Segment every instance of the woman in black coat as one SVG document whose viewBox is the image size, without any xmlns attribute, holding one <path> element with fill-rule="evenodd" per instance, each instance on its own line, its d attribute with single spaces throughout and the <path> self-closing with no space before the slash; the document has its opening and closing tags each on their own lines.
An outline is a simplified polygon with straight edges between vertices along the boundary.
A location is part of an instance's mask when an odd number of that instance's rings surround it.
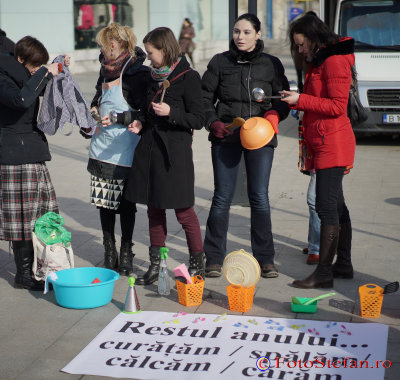
<svg viewBox="0 0 400 380">
<path fill-rule="evenodd" d="M 161 27 L 149 32 L 143 40 L 148 57 L 152 65 L 151 74 L 148 78 L 147 91 L 146 118 L 141 134 L 141 140 L 137 146 L 128 182 L 124 196 L 130 201 L 148 205 L 149 229 L 151 246 L 149 253 L 151 266 L 143 277 L 137 279 L 136 284 L 150 284 L 157 280 L 160 261 L 159 249 L 165 245 L 167 231 L 165 209 L 175 209 L 176 216 L 185 231 L 190 255 L 189 268 L 191 275 L 199 274 L 204 275 L 203 248 L 199 223 L 193 208 L 194 202 L 194 168 L 192 154 L 192 131 L 202 129 L 204 121 L 200 75 L 192 69 L 186 59 L 180 56 L 180 48 L 173 33 L 169 28 Z M 141 121 L 135 121 L 129 129 L 136 128 L 141 126 Z M 163 85 L 168 80 L 169 88 L 164 92 Z"/>
<path fill-rule="evenodd" d="M 252 14 L 243 14 L 235 22 L 229 51 L 215 55 L 210 62 L 202 79 L 202 85 L 206 118 L 206 126 L 210 131 L 210 136 L 215 188 L 209 216 L 207 222 L 204 246 L 207 261 L 205 271 L 207 277 L 217 277 L 221 275 L 221 268 L 226 252 L 227 234 L 229 222 L 229 212 L 234 192 L 239 165 L 242 155 L 246 164 L 247 184 L 251 214 L 251 243 L 253 255 L 260 264 L 263 277 L 271 278 L 279 276 L 274 263 L 274 250 L 268 194 L 269 181 L 275 148 L 277 144 L 278 123 L 287 117 L 290 108 L 278 99 L 272 97 L 258 103 L 252 96 L 252 90 L 258 87 L 262 88 L 265 95 L 279 97 L 280 91 L 290 88 L 282 65 L 278 58 L 265 53 L 261 35 L 259 18 Z M 238 129 L 233 132 L 225 127 L 237 116 L 246 120 L 254 116 L 266 118 L 274 126 L 275 136 L 266 144 L 262 143 L 259 149 L 250 150 L 242 147 Z"/>
<path fill-rule="evenodd" d="M 15 47 L 15 56 L 1 54 L 0 63 L 0 197 L 0 239 L 12 242 L 17 272 L 14 281 L 14 287 L 32 290 L 43 290 L 43 285 L 32 279 L 32 268 L 34 253 L 31 234 L 34 229 L 35 220 L 49 211 L 58 212 L 55 193 L 45 161 L 49 161 L 51 158 L 46 137 L 37 127 L 37 118 L 39 107 L 39 97 L 49 80 L 59 73 L 57 63 L 50 64 L 47 68 L 41 66 L 47 62 L 49 58 L 48 52 L 41 42 L 32 37 L 28 36 L 18 41 Z M 69 56 L 64 62 L 69 65 Z"/>
</svg>

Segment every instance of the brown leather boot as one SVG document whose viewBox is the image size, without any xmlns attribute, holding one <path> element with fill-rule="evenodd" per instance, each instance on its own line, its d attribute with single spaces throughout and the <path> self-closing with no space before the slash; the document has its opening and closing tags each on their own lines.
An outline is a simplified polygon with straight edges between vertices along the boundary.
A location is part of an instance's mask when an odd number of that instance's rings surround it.
<svg viewBox="0 0 400 380">
<path fill-rule="evenodd" d="M 333 265 L 332 269 L 334 278 L 353 279 L 353 268 L 351 260 L 351 249 L 352 233 L 352 229 L 351 222 L 349 222 L 341 225 L 338 243 L 337 252 L 337 256 L 336 261 Z"/>
<path fill-rule="evenodd" d="M 296 280 L 292 283 L 295 287 L 308 289 L 315 288 L 333 288 L 333 283 L 332 262 L 337 249 L 339 233 L 339 225 L 321 225 L 320 242 L 319 262 L 315 271 L 304 280 Z"/>
</svg>

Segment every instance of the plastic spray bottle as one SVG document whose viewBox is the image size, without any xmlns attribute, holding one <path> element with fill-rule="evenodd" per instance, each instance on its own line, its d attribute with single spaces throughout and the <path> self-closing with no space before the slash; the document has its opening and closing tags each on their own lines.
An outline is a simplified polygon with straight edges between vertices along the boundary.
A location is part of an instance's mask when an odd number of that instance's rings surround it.
<svg viewBox="0 0 400 380">
<path fill-rule="evenodd" d="M 170 277 L 168 271 L 166 259 L 167 259 L 169 249 L 165 247 L 161 247 L 160 250 L 161 261 L 160 266 L 158 280 L 158 293 L 161 295 L 169 295 L 171 286 L 170 281 Z"/>
</svg>

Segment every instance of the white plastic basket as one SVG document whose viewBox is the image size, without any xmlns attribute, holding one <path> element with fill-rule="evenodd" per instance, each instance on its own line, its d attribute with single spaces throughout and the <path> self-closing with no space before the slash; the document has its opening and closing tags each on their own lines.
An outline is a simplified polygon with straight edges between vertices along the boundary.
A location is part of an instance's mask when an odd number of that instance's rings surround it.
<svg viewBox="0 0 400 380">
<path fill-rule="evenodd" d="M 250 287 L 256 284 L 260 278 L 261 270 L 260 266 L 257 260 L 250 254 L 242 249 L 241 250 L 230 252 L 225 258 L 223 265 L 222 271 L 224 276 L 229 283 L 233 285 L 241 286 L 246 287 Z"/>
</svg>

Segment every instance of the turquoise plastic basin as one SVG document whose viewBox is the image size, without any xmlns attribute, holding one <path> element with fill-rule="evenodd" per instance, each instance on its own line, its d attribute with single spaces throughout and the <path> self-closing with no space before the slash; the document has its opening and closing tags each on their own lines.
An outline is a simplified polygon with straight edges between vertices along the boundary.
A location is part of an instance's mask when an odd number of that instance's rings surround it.
<svg viewBox="0 0 400 380">
<path fill-rule="evenodd" d="M 76 268 L 68 269 L 56 272 L 58 278 L 55 280 L 48 278 L 48 281 L 52 283 L 57 303 L 61 306 L 74 309 L 86 309 L 99 307 L 108 304 L 112 299 L 115 281 L 119 278 L 119 274 L 112 270 L 104 268 L 90 267 Z M 95 279 L 99 279 L 100 283 L 92 283 Z"/>
</svg>

